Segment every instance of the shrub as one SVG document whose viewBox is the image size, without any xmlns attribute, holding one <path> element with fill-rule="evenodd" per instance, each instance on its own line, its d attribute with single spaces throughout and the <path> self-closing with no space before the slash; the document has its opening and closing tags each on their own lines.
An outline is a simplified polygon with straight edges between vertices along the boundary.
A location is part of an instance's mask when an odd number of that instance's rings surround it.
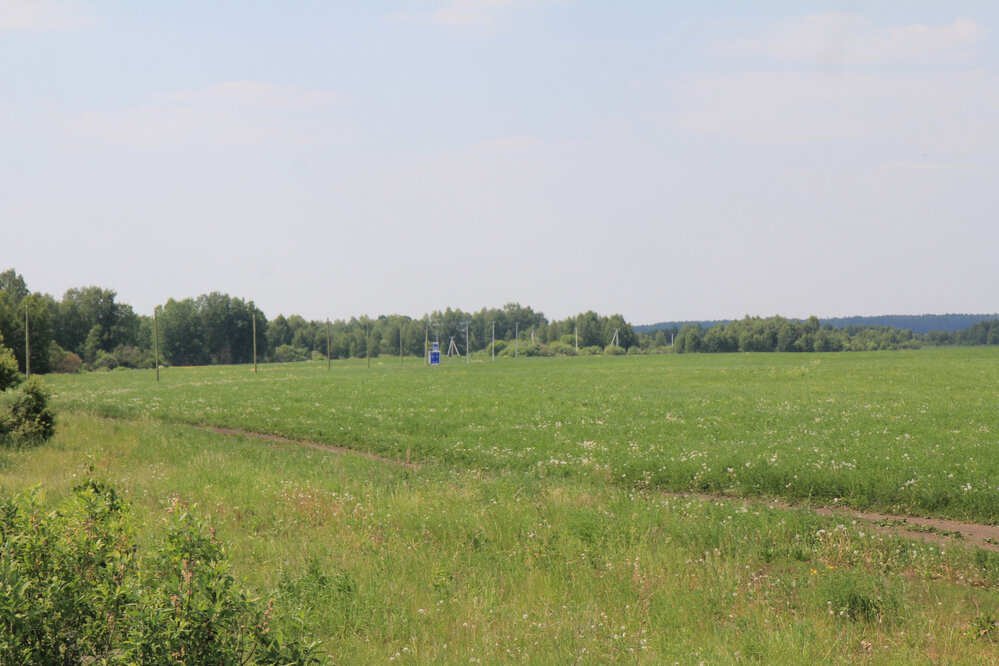
<svg viewBox="0 0 999 666">
<path fill-rule="evenodd" d="M 27 445 L 38 444 L 51 438 L 55 430 L 54 416 L 48 405 L 49 394 L 41 379 L 35 376 L 30 378 L 18 389 L 7 393 L 5 401 L 7 405 L 0 407 L 0 437 L 5 436 L 16 445 Z"/>
<path fill-rule="evenodd" d="M 76 354 L 68 351 L 62 358 L 52 365 L 53 371 L 57 373 L 74 374 L 79 372 L 83 362 L 81 358 Z"/>
<path fill-rule="evenodd" d="M 305 348 L 297 347 L 291 345 L 283 344 L 274 349 L 272 356 L 272 360 L 279 363 L 301 361 L 307 360 L 309 352 Z"/>
<path fill-rule="evenodd" d="M 87 479 L 55 512 L 42 513 L 37 491 L 28 497 L 0 498 L 0 664 L 51 663 L 317 664 L 322 662 L 313 646 L 285 640 L 280 631 L 270 626 L 270 609 L 262 612 L 257 601 L 247 596 L 229 573 L 224 551 L 207 526 L 175 499 L 168 505 L 166 532 L 147 554 L 138 554 L 126 506 L 112 487 Z"/>
<path fill-rule="evenodd" d="M 555 355 L 564 356 L 574 356 L 576 353 L 574 345 L 561 341 L 556 341 L 549 344 L 549 347 Z"/>
</svg>

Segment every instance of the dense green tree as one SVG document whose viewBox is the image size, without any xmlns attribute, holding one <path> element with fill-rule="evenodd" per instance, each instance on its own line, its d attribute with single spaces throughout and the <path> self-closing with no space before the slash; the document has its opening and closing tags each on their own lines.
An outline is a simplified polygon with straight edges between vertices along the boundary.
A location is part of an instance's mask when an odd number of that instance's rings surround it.
<svg viewBox="0 0 999 666">
<path fill-rule="evenodd" d="M 115 291 L 94 286 L 69 289 L 55 308 L 56 315 L 53 327 L 53 337 L 63 348 L 77 353 L 87 359 L 88 355 L 94 357 L 98 351 L 111 352 L 120 345 L 137 346 L 140 321 L 130 305 L 117 302 L 117 295 Z M 85 349 L 89 342 L 90 350 Z"/>
</svg>

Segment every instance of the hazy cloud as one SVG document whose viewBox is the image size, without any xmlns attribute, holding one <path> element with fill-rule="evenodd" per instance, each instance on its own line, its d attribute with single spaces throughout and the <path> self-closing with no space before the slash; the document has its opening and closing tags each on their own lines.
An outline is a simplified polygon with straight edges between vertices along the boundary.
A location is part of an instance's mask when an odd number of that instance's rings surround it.
<svg viewBox="0 0 999 666">
<path fill-rule="evenodd" d="M 182 105 L 217 108 L 224 107 L 236 107 L 266 109 L 283 109 L 306 108 L 328 106 L 339 100 L 335 92 L 303 90 L 253 81 L 233 81 L 215 85 L 199 91 L 185 91 L 156 94 L 157 98 L 165 101 Z"/>
<path fill-rule="evenodd" d="M 823 14 L 790 19 L 770 27 L 760 35 L 714 45 L 713 51 L 728 55 L 792 62 L 811 62 L 824 64 L 860 65 L 912 61 L 952 61 L 966 59 L 973 55 L 975 47 L 984 40 L 986 32 L 984 27 L 972 20 L 959 18 L 949 25 L 930 26 L 917 24 L 897 27 L 877 28 L 866 17 L 850 14 Z"/>
<path fill-rule="evenodd" d="M 692 77 L 683 82 L 675 91 L 684 108 L 676 120 L 676 126 L 698 133 L 731 135 L 748 141 L 797 142 L 877 139 L 882 142 L 899 142 L 929 150 L 965 153 L 993 152 L 999 148 L 999 128 L 993 120 L 999 116 L 999 78 L 987 72 L 973 71 L 954 73 L 921 73 L 894 76 L 879 74 L 821 72 L 763 72 Z"/>
<path fill-rule="evenodd" d="M 272 143 L 297 145 L 332 140 L 343 140 L 350 132 L 338 115 L 328 113 L 338 100 L 338 95 L 325 91 L 306 90 L 251 81 L 237 81 L 218 84 L 202 90 L 154 94 L 154 103 L 141 107 L 95 111 L 76 114 L 61 114 L 54 119 L 61 129 L 86 144 L 119 143 L 141 148 L 158 148 L 187 143 L 232 144 L 253 144 Z"/>
<path fill-rule="evenodd" d="M 94 23 L 94 19 L 85 12 L 79 3 L 63 2 L 54 2 L 47 0 L 0 0 L 0 32 L 22 30 L 47 30 L 76 28 Z"/>
<path fill-rule="evenodd" d="M 419 12 L 405 12 L 391 15 L 390 19 L 399 22 L 412 23 L 442 27 L 454 32 L 471 33 L 492 33 L 499 32 L 510 26 L 516 13 L 528 8 L 565 0 L 444 0 L 434 8 Z"/>
</svg>

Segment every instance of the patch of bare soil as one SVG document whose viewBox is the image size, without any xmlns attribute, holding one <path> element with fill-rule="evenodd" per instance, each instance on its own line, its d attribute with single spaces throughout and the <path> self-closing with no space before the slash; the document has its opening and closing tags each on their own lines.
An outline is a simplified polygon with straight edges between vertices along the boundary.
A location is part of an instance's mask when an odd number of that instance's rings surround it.
<svg viewBox="0 0 999 666">
<path fill-rule="evenodd" d="M 369 453 L 339 446 L 323 444 L 301 440 L 296 440 L 280 436 L 259 433 L 238 429 L 207 426 L 199 426 L 201 429 L 222 434 L 242 436 L 272 441 L 302 445 L 334 453 L 360 456 L 383 463 L 395 465 L 411 469 L 418 469 L 419 466 L 411 462 L 384 457 Z"/>
<path fill-rule="evenodd" d="M 877 531 L 897 533 L 931 542 L 944 543 L 953 540 L 959 540 L 985 549 L 999 552 L 999 526 L 967 523 L 943 519 L 894 515 L 818 507 L 811 509 L 821 515 L 843 516 L 871 521 Z"/>
<path fill-rule="evenodd" d="M 963 542 L 984 549 L 999 552 L 999 525 L 990 525 L 962 522 L 944 519 L 896 515 L 858 511 L 843 507 L 838 508 L 798 506 L 771 500 L 772 507 L 806 509 L 821 515 L 868 521 L 876 532 L 898 534 L 935 543 Z M 679 495 L 711 500 L 737 502 L 765 501 L 748 498 L 744 499 L 721 495 L 681 493 Z"/>
</svg>

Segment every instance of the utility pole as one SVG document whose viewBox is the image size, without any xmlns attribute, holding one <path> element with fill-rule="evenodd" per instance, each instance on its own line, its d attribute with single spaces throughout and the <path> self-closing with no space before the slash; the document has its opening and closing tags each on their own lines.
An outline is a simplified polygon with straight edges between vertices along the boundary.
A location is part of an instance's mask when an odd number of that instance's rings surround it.
<svg viewBox="0 0 999 666">
<path fill-rule="evenodd" d="M 574 328 L 575 342 L 575 349 L 577 356 L 579 351 L 578 344 L 578 326 L 577 324 Z"/>
<path fill-rule="evenodd" d="M 327 332 L 327 350 L 328 370 L 331 370 L 331 325 L 329 319 L 327 321 L 326 334 Z"/>
<path fill-rule="evenodd" d="M 519 332 L 519 322 L 515 322 L 515 358 L 519 357 L 518 356 Z"/>
<path fill-rule="evenodd" d="M 424 360 L 424 364 L 428 366 L 430 361 L 428 352 L 429 346 L 429 329 L 425 327 L 425 337 Z"/>
<path fill-rule="evenodd" d="M 154 351 L 156 371 L 156 381 L 159 382 L 160 378 L 159 346 L 158 345 L 158 306 L 154 306 Z"/>
<path fill-rule="evenodd" d="M 255 311 L 252 313 L 253 317 L 252 331 L 253 341 L 253 348 L 254 370 L 255 376 L 258 372 L 257 361 L 257 347 L 256 324 L 256 315 Z"/>
<path fill-rule="evenodd" d="M 370 325 L 366 323 L 365 327 L 366 331 L 366 337 L 367 367 L 370 368 L 371 366 L 371 353 L 370 355 L 371 338 Z"/>
<path fill-rule="evenodd" d="M 469 325 L 466 321 L 466 366 L 470 363 L 469 340 Z"/>
<path fill-rule="evenodd" d="M 30 363 L 30 348 L 29 325 L 28 304 L 25 298 L 25 362 L 26 376 L 30 378 L 31 374 Z"/>
<path fill-rule="evenodd" d="M 491 360 L 495 361 L 495 321 L 492 324 L 492 332 L 491 353 Z"/>
</svg>

